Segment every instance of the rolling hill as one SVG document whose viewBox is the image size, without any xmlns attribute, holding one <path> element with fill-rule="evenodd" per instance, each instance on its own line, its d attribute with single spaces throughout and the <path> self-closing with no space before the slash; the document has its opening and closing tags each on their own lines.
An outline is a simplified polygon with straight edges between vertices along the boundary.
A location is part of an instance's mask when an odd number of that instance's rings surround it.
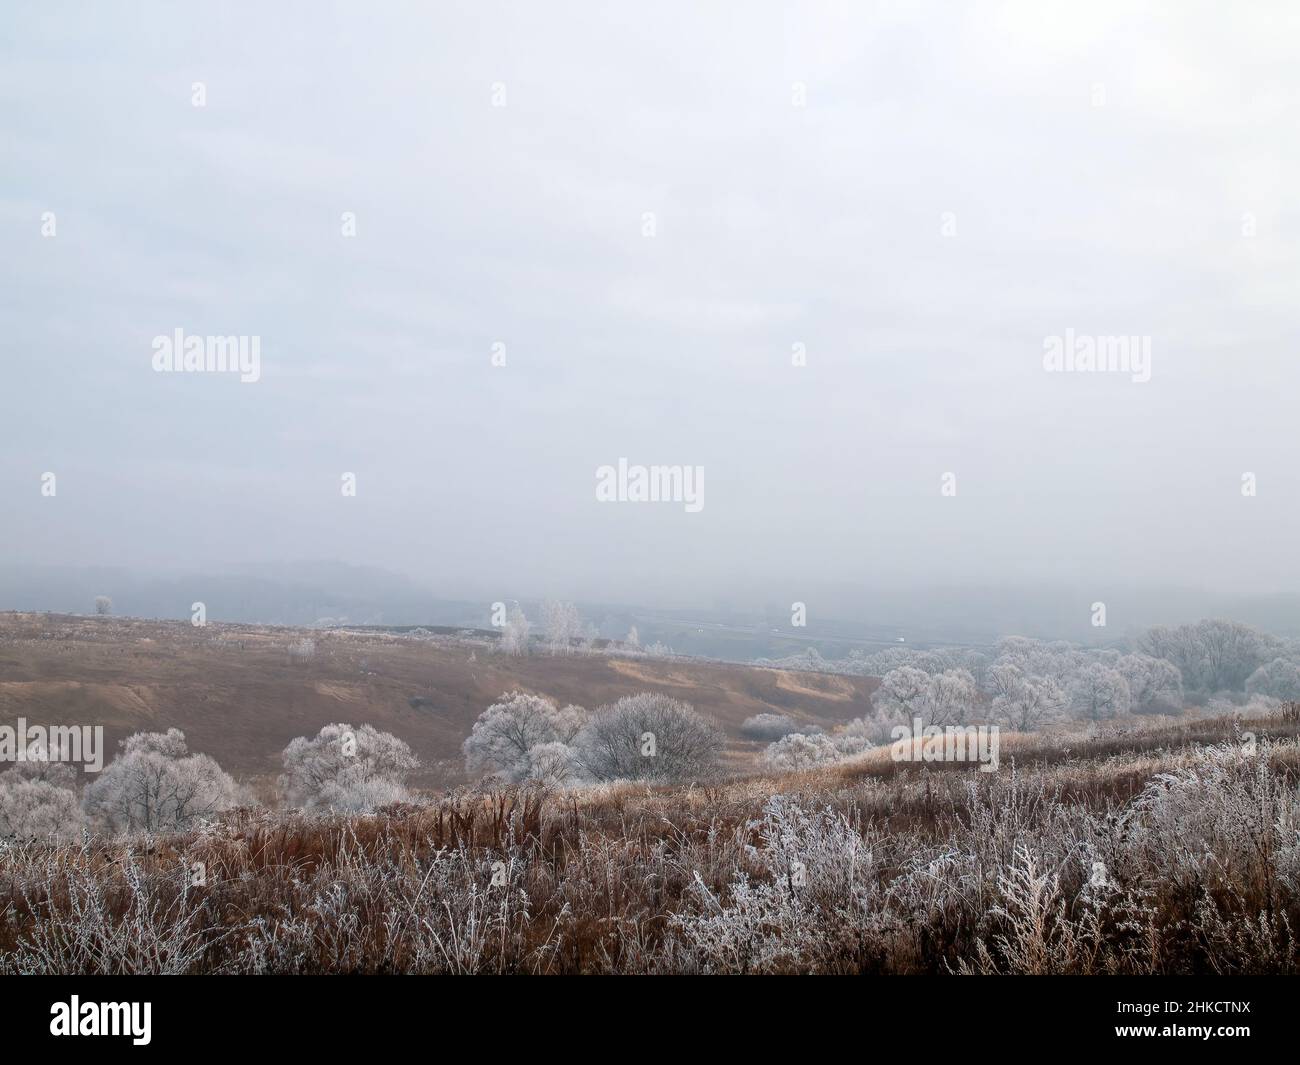
<svg viewBox="0 0 1300 1065">
<path fill-rule="evenodd" d="M 463 782 L 460 748 L 476 717 L 503 692 L 516 688 L 592 708 L 637 691 L 657 691 L 689 702 L 727 732 L 729 762 L 739 769 L 761 745 L 741 738 L 738 727 L 750 715 L 775 711 L 824 728 L 863 715 L 877 681 L 871 678 L 806 673 L 688 659 L 593 655 L 508 657 L 494 652 L 491 639 L 461 641 L 416 635 L 220 624 L 194 627 L 185 622 L 46 614 L 0 613 L 0 723 L 103 725 L 110 756 L 118 741 L 136 730 L 182 729 L 192 750 L 210 754 L 226 769 L 242 779 L 267 782 L 279 771 L 279 752 L 296 736 L 311 735 L 330 722 L 367 723 L 405 739 L 428 767 L 417 783 L 434 788 Z M 294 655 L 288 649 L 306 638 L 315 642 L 311 656 Z"/>
</svg>

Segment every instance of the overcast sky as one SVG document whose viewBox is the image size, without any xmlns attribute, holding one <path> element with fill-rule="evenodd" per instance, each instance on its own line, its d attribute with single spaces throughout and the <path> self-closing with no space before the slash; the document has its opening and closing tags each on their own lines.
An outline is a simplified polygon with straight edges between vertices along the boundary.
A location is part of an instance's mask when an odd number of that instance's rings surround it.
<svg viewBox="0 0 1300 1065">
<path fill-rule="evenodd" d="M 0 23 L 0 539 L 7 561 L 217 570 L 231 564 L 329 558 L 389 567 L 453 594 L 693 602 L 729 586 L 779 598 L 813 582 L 1166 583 L 1255 592 L 1299 590 L 1300 20 L 1296 4 L 1025 3 L 441 4 L 6 5 Z M 262 377 L 153 371 L 153 339 L 176 331 L 260 337 Z M 704 505 L 597 502 L 595 469 L 619 461 L 704 466 Z M 1151 375 L 1046 372 L 1045 337 L 1147 336 Z M 342 473 L 356 473 L 356 497 L 341 494 Z"/>
</svg>

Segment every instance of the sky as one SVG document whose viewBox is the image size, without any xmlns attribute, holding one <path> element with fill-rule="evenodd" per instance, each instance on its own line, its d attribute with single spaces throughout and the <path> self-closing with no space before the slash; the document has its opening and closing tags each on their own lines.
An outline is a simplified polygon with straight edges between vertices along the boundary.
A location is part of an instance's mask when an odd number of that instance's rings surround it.
<svg viewBox="0 0 1300 1065">
<path fill-rule="evenodd" d="M 0 20 L 0 537 L 8 564 L 203 570 L 324 558 L 389 568 L 453 596 L 530 596 L 690 604 L 736 588 L 763 599 L 841 583 L 1206 587 L 1236 593 L 1300 592 L 1300 437 L 1296 424 L 1300 306 L 1300 8 L 1292 4 L 873 3 L 5 5 Z M 260 375 L 154 370 L 154 338 L 184 334 L 257 337 Z M 599 467 L 702 466 L 702 505 L 598 498 Z M 1149 374 L 1046 369 L 1051 338 L 1132 337 Z"/>
</svg>

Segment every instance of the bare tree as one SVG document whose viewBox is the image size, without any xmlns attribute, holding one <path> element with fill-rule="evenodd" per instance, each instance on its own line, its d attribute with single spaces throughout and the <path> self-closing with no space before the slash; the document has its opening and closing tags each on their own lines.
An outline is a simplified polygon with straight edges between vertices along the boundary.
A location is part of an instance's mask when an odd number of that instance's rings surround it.
<svg viewBox="0 0 1300 1065">
<path fill-rule="evenodd" d="M 908 720 L 915 716 L 925 717 L 929 713 L 931 696 L 930 674 L 914 666 L 901 666 L 890 671 L 883 676 L 881 684 L 874 694 L 872 701 L 879 715 L 885 718 Z"/>
<path fill-rule="evenodd" d="M 104 616 L 110 615 L 112 610 L 112 600 L 107 596 L 100 595 L 95 598 L 95 611 L 97 615 Z"/>
</svg>

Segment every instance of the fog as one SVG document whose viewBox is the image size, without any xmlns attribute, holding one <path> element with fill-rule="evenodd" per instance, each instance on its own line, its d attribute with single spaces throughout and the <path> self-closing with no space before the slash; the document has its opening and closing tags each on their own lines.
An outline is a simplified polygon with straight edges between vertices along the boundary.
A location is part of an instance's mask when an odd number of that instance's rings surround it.
<svg viewBox="0 0 1300 1065">
<path fill-rule="evenodd" d="M 445 598 L 544 597 L 694 607 L 734 597 L 848 610 L 855 587 L 1077 589 L 1081 625 L 1091 601 L 1147 589 L 1204 589 L 1218 596 L 1300 592 L 1297 384 L 1299 11 L 1291 5 L 1009 4 L 221 5 L 219 10 L 50 4 L 5 10 L 0 38 L 0 543 L 11 568 L 117 566 L 148 573 L 203 572 L 328 560 L 400 572 Z M 155 371 L 155 338 L 183 334 L 259 338 L 259 374 Z M 702 468 L 702 505 L 598 498 L 598 468 L 626 463 Z M 1100 372 L 1045 368 L 1044 353 L 1065 336 L 1135 338 L 1125 355 L 1150 361 Z"/>
</svg>

